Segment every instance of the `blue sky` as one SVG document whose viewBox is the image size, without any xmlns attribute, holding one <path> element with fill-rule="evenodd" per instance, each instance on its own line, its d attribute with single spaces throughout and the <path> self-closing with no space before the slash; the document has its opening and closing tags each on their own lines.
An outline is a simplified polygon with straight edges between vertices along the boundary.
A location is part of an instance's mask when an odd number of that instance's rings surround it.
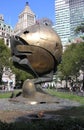
<svg viewBox="0 0 84 130">
<path fill-rule="evenodd" d="M 53 24 L 55 21 L 55 0 L 1 0 L 0 3 L 0 14 L 3 14 L 4 18 L 6 24 L 10 24 L 13 28 L 14 27 L 18 20 L 18 16 L 23 10 L 25 6 L 25 3 L 28 2 L 29 2 L 30 7 L 35 14 L 36 14 L 37 18 L 41 18 L 46 17 L 52 20 Z"/>
</svg>

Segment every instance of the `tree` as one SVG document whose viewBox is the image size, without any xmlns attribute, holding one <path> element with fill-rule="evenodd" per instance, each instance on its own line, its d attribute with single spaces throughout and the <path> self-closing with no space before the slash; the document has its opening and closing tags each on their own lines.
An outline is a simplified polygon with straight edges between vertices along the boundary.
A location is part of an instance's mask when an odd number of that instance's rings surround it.
<svg viewBox="0 0 84 130">
<path fill-rule="evenodd" d="M 82 70 L 84 73 L 84 43 L 80 43 L 78 44 L 72 44 L 68 46 L 68 47 L 63 54 L 62 58 L 62 62 L 61 63 L 58 67 L 58 70 L 62 72 L 62 74 L 66 80 L 67 81 L 69 77 L 74 77 L 72 76 L 77 77 L 78 75 L 80 70 Z"/>
<path fill-rule="evenodd" d="M 79 32 L 84 33 L 84 23 L 82 23 L 78 26 L 77 27 L 75 30 L 76 34 L 77 34 L 81 33 Z M 84 67 L 83 69 L 83 90 L 84 88 Z M 84 35 L 80 36 L 84 41 L 84 36 L 82 36 Z M 83 49 L 84 49 L 84 48 L 83 47 Z M 83 61 L 84 63 L 84 60 Z"/>
<path fill-rule="evenodd" d="M 84 23 L 81 23 L 80 25 L 76 27 L 75 32 L 75 33 L 79 34 L 78 33 L 82 32 L 83 34 L 84 30 Z"/>
<path fill-rule="evenodd" d="M 84 23 L 81 23 L 80 25 L 76 27 L 75 31 L 76 32 L 74 33 L 79 35 L 80 33 L 80 39 L 81 37 L 84 41 L 84 34 L 83 36 L 84 30 Z"/>
<path fill-rule="evenodd" d="M 83 78 L 83 86 L 82 84 L 84 90 L 84 43 L 80 43 L 77 47 L 76 45 L 76 51 L 75 49 L 76 53 L 75 52 L 76 56 L 77 57 L 79 57 L 75 60 L 78 62 L 76 62 L 79 69 L 80 70 L 82 70 Z"/>
<path fill-rule="evenodd" d="M 8 67 L 10 66 L 10 53 L 11 53 L 9 48 L 4 44 L 4 40 L 2 39 L 0 39 L 0 83 L 1 81 L 3 69 L 5 66 Z"/>
</svg>

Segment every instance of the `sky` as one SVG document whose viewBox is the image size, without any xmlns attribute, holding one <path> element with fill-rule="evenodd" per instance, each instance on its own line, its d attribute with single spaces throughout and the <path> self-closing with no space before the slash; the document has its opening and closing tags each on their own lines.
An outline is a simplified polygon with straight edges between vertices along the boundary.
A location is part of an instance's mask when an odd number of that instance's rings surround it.
<svg viewBox="0 0 84 130">
<path fill-rule="evenodd" d="M 1 13 L 4 17 L 4 19 L 5 23 L 11 25 L 13 27 L 15 26 L 18 20 L 18 17 L 21 12 L 22 12 L 25 7 L 26 2 L 29 2 L 29 5 L 32 11 L 36 14 L 36 18 L 40 19 L 41 18 L 45 18 L 45 17 L 50 19 L 53 23 L 54 25 L 55 19 L 55 0 L 1 0 L 0 3 L 0 15 Z"/>
</svg>

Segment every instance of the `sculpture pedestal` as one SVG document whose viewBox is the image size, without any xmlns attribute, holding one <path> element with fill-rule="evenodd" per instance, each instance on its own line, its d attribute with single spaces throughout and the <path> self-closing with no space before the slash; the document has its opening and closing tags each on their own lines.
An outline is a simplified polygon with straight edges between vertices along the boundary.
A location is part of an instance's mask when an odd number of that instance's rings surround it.
<svg viewBox="0 0 84 130">
<path fill-rule="evenodd" d="M 38 92 L 42 94 L 48 94 L 42 90 L 40 86 L 40 84 L 36 84 L 35 86 L 35 83 L 33 81 L 28 79 L 29 80 L 24 81 L 22 88 L 22 93 L 23 97 L 27 98 L 31 97 L 34 98 L 34 97 L 37 93 Z"/>
</svg>

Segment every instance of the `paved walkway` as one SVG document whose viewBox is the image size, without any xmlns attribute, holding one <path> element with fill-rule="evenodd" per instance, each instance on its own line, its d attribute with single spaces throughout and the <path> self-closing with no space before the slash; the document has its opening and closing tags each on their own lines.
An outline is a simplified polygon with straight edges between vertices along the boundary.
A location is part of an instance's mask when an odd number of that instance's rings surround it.
<svg viewBox="0 0 84 130">
<path fill-rule="evenodd" d="M 55 111 L 53 110 L 64 109 L 68 109 L 75 106 L 79 106 L 81 105 L 77 102 L 68 100 L 61 99 L 57 99 L 56 97 L 56 102 L 54 101 L 55 102 L 50 102 L 46 103 L 48 102 L 43 102 L 32 105 L 31 105 L 29 101 L 27 102 L 28 101 L 24 102 L 12 101 L 8 101 L 11 99 L 0 99 L 0 111 L 1 111 L 4 110 L 2 111 L 12 110 L 10 111 L 14 110 L 27 111 L 34 111 L 45 110 L 49 111 L 47 110 Z M 55 98 L 54 99 L 55 101 Z"/>
</svg>

